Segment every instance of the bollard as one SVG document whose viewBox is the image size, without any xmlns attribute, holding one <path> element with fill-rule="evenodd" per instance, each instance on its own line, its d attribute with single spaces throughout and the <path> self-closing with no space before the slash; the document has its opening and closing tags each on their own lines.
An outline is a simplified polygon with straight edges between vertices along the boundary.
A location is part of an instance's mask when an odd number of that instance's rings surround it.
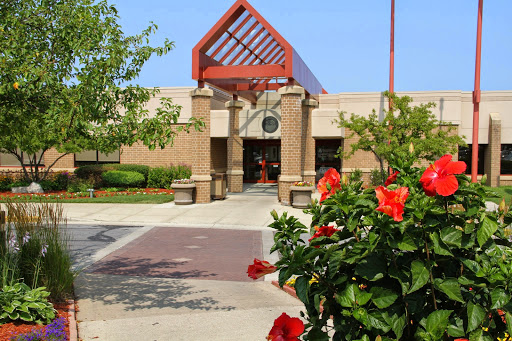
<svg viewBox="0 0 512 341">
<path fill-rule="evenodd" d="M 87 189 L 87 190 L 89 193 L 90 194 L 90 198 L 94 198 L 94 189 Z"/>
</svg>

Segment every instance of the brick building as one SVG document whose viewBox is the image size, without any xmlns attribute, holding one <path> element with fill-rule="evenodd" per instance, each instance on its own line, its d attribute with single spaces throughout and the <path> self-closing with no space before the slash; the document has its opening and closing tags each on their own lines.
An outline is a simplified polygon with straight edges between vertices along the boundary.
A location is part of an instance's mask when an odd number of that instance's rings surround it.
<svg viewBox="0 0 512 341">
<path fill-rule="evenodd" d="M 160 150 L 150 151 L 141 144 L 130 147 L 122 147 L 118 153 L 106 155 L 93 151 L 63 156 L 53 169 L 72 169 L 82 164 L 111 162 L 163 166 L 182 163 L 190 165 L 197 184 L 197 203 L 210 202 L 211 173 L 226 173 L 228 192 L 241 192 L 243 182 L 277 183 L 279 175 L 280 200 L 284 204 L 290 204 L 289 187 L 294 181 L 317 181 L 329 167 L 348 173 L 360 168 L 367 180 L 371 170 L 380 166 L 371 153 L 359 152 L 346 161 L 335 158 L 338 148 L 348 148 L 353 141 L 345 138 L 346 132 L 334 122 L 341 111 L 368 116 L 374 108 L 379 113 L 388 107 L 387 99 L 380 93 L 350 93 L 328 94 L 297 53 L 278 32 L 273 29 L 246 0 L 238 0 L 197 45 L 193 51 L 193 79 L 198 81 L 198 88 L 186 87 L 162 88 L 160 93 L 147 104 L 150 111 L 158 105 L 161 97 L 169 97 L 182 108 L 178 124 L 185 124 L 191 116 L 202 117 L 206 125 L 204 132 L 180 133 L 173 146 Z M 512 91 L 488 91 L 481 94 L 479 144 L 479 174 L 487 173 L 489 185 L 512 184 Z M 465 136 L 466 142 L 471 143 L 473 109 L 471 92 L 453 91 L 397 93 L 412 97 L 415 105 L 428 102 L 437 103 L 433 111 L 439 120 L 455 124 L 459 134 Z M 0 169 L 20 166 L 9 155 L 0 155 Z M 60 155 L 53 151 L 44 154 L 44 164 L 50 164 Z M 459 158 L 469 162 L 468 149 L 460 149 Z"/>
</svg>

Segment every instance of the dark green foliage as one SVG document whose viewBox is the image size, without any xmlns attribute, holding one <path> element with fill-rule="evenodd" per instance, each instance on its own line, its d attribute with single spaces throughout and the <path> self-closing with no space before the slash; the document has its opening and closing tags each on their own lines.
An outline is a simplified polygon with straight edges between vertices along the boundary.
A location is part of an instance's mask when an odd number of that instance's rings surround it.
<svg viewBox="0 0 512 341">
<path fill-rule="evenodd" d="M 495 340 L 512 330 L 512 244 L 509 238 L 508 226 L 512 223 L 512 214 L 504 210 L 489 213 L 485 207 L 487 191 L 481 184 L 469 182 L 465 175 L 457 176 L 459 187 L 454 195 L 427 197 L 419 181 L 424 169 L 412 168 L 412 162 L 391 159 L 393 169 L 400 172 L 395 183 L 389 186 L 389 190 L 395 190 L 400 186 L 409 188 L 402 221 L 397 222 L 391 217 L 376 210 L 379 204 L 373 189 L 362 190 L 361 183 L 349 183 L 321 203 L 313 205 L 308 211 L 312 216 L 311 235 L 315 226 L 333 226 L 340 230 L 329 237 L 325 236 L 314 238 L 309 245 L 300 239 L 306 228 L 295 219 L 284 214 L 280 217 L 273 211 L 274 222 L 269 226 L 276 230 L 273 252 L 279 252 L 281 258 L 277 263 L 281 285 L 292 276 L 297 276 L 296 284 L 297 295 L 305 305 L 307 323 L 303 340 L 324 340 L 330 331 L 333 340 L 427 340 L 452 340 L 457 337 L 473 340 Z"/>
<path fill-rule="evenodd" d="M 362 181 L 363 173 L 361 169 L 355 168 L 350 174 L 349 181 L 352 182 L 357 182 Z"/>
<path fill-rule="evenodd" d="M 123 171 L 136 172 L 142 174 L 144 178 L 144 180 L 140 186 L 145 187 L 147 183 L 150 170 L 149 166 L 133 164 L 105 164 L 101 165 L 87 165 L 79 167 L 75 169 L 75 173 L 78 178 L 88 180 L 93 183 L 93 188 L 99 188 L 103 186 L 109 186 L 103 182 L 103 173 L 114 170 L 119 171 Z"/>
<path fill-rule="evenodd" d="M 103 170 L 112 170 L 127 171 L 136 172 L 142 174 L 144 177 L 145 181 L 142 186 L 145 187 L 147 182 L 148 176 L 150 169 L 150 167 L 145 165 L 131 164 L 107 164 L 103 165 Z"/>
<path fill-rule="evenodd" d="M 76 178 L 69 182 L 67 189 L 67 192 L 73 193 L 80 192 L 87 192 L 88 189 L 96 188 L 95 183 L 91 180 Z"/>
<path fill-rule="evenodd" d="M 145 180 L 143 175 L 137 172 L 123 171 L 107 171 L 102 174 L 103 183 L 107 186 L 114 187 L 139 187 L 143 184 Z"/>
<path fill-rule="evenodd" d="M 148 178 L 148 188 L 164 188 L 168 189 L 171 188 L 172 181 L 176 179 L 189 179 L 191 175 L 191 170 L 189 166 L 183 165 L 179 165 L 175 166 L 173 165 L 169 167 L 159 167 L 151 169 Z"/>
</svg>

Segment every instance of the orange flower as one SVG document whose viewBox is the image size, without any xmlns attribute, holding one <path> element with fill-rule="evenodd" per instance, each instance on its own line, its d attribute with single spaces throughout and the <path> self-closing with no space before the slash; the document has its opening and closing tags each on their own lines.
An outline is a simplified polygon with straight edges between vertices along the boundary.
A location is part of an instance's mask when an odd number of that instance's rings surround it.
<svg viewBox="0 0 512 341">
<path fill-rule="evenodd" d="M 376 195 L 379 201 L 379 205 L 376 210 L 384 213 L 394 218 L 394 220 L 398 222 L 403 220 L 403 216 L 402 216 L 405 203 L 409 193 L 408 187 L 401 187 L 393 191 L 391 191 L 386 188 L 380 185 L 376 190 Z"/>
<path fill-rule="evenodd" d="M 466 165 L 463 161 L 451 162 L 452 156 L 447 154 L 442 157 L 433 164 L 430 165 L 425 171 L 420 179 L 425 193 L 428 196 L 435 196 L 436 193 L 442 196 L 448 196 L 456 192 L 458 188 L 458 182 L 454 174 L 462 174 L 466 169 Z"/>
<path fill-rule="evenodd" d="M 395 181 L 396 181 L 397 177 L 397 175 L 401 172 L 397 171 L 395 172 L 389 176 L 385 182 L 385 186 L 389 186 L 391 184 Z"/>
<path fill-rule="evenodd" d="M 283 314 L 275 320 L 274 325 L 268 335 L 266 340 L 273 341 L 299 341 L 298 337 L 303 333 L 305 328 L 303 323 L 300 319 L 295 317 L 293 318 L 285 313 L 281 313 Z"/>
<path fill-rule="evenodd" d="M 20 89 L 19 88 L 19 86 L 18 82 L 16 82 L 13 84 L 13 88 L 16 90 Z"/>
<path fill-rule="evenodd" d="M 254 260 L 254 264 L 248 266 L 248 270 L 247 272 L 249 277 L 253 278 L 255 280 L 267 274 L 274 273 L 277 269 L 277 267 L 273 265 L 266 261 L 262 261 L 255 258 Z"/>
<path fill-rule="evenodd" d="M 334 168 L 330 168 L 318 182 L 317 188 L 321 196 L 320 202 L 324 201 L 328 197 L 336 192 L 336 190 L 341 190 L 340 179 L 340 175 Z"/>
<path fill-rule="evenodd" d="M 335 232 L 340 231 L 332 226 L 323 226 L 319 228 L 317 227 L 314 228 L 318 231 L 307 241 L 312 242 L 310 241 L 314 239 L 323 236 L 331 237 Z M 319 246 L 315 246 L 315 248 L 319 248 Z"/>
</svg>

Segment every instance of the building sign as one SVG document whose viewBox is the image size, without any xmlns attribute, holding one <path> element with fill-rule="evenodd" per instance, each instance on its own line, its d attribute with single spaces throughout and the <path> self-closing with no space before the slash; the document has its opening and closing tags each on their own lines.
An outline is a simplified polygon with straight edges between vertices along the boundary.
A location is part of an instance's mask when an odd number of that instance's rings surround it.
<svg viewBox="0 0 512 341">
<path fill-rule="evenodd" d="M 271 134 L 269 133 L 274 133 L 278 128 L 279 124 L 278 120 L 274 117 L 270 116 L 263 119 L 262 123 L 262 127 L 265 132 Z"/>
</svg>

